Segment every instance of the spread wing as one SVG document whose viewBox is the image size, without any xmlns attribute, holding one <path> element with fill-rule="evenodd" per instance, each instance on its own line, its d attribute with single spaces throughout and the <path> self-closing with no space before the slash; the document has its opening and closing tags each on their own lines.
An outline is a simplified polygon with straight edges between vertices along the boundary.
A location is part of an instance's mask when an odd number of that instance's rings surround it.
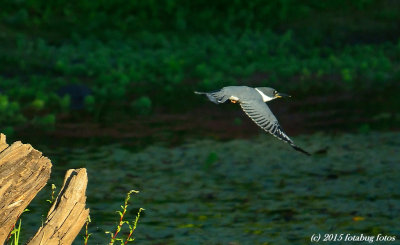
<svg viewBox="0 0 400 245">
<path fill-rule="evenodd" d="M 260 127 L 267 132 L 291 145 L 294 149 L 303 153 L 307 155 L 311 154 L 307 152 L 294 144 L 294 143 L 284 132 L 272 112 L 267 105 L 267 104 L 260 100 L 251 100 L 249 101 L 241 101 L 240 105 L 245 113 Z"/>
</svg>

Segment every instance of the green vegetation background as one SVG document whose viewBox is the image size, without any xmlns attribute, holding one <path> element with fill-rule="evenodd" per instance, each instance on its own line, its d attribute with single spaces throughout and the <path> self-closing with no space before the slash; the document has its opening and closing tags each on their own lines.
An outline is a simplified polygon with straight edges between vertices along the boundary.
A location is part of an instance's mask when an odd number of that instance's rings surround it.
<svg viewBox="0 0 400 245">
<path fill-rule="evenodd" d="M 396 205 L 398 201 L 398 155 L 399 137 L 397 132 L 363 134 L 372 129 L 361 121 L 368 117 L 376 123 L 372 127 L 388 129 L 398 127 L 400 120 L 399 80 L 400 76 L 400 1 L 386 0 L 306 0 L 234 1 L 135 0 L 129 1 L 3 0 L 0 8 L 0 130 L 10 137 L 13 132 L 32 128 L 55 129 L 58 124 L 88 122 L 111 124 L 134 118 L 144 118 L 164 113 L 180 114 L 205 105 L 204 99 L 193 95 L 193 90 L 212 90 L 228 85 L 270 86 L 293 95 L 301 101 L 308 98 L 313 102 L 297 107 L 303 113 L 316 114 L 327 109 L 348 109 L 345 114 L 332 114 L 331 117 L 361 117 L 356 123 L 362 133 L 357 135 L 338 135 L 318 134 L 296 137 L 296 143 L 316 154 L 306 160 L 270 135 L 248 140 L 221 142 L 203 140 L 172 148 L 154 145 L 140 152 L 132 152 L 132 146 L 121 143 L 97 145 L 60 142 L 60 138 L 42 137 L 27 141 L 53 160 L 53 179 L 59 187 L 66 169 L 86 167 L 89 173 L 88 204 L 93 215 L 93 222 L 89 227 L 94 243 L 103 244 L 108 240 L 103 231 L 111 231 L 117 221 L 113 210 L 118 210 L 125 193 L 134 187 L 142 191 L 134 200 L 136 206 L 146 208 L 136 235 L 141 244 L 186 244 L 193 241 L 197 244 L 267 244 L 287 244 L 307 242 L 311 234 L 321 231 L 397 235 Z M 37 228 L 48 193 L 42 193 L 35 200 L 24 220 L 25 238 L 29 238 Z M 325 104 L 325 100 L 312 98 L 327 95 L 347 99 Z M 164 138 L 169 140 L 175 135 L 165 134 Z M 266 155 L 266 149 L 276 153 Z M 134 217 L 136 209 L 129 214 Z"/>
<path fill-rule="evenodd" d="M 0 122 L 4 132 L 11 133 L 16 129 L 34 126 L 51 129 L 56 122 L 73 121 L 90 121 L 111 123 L 142 115 L 150 115 L 156 112 L 184 112 L 198 106 L 202 100 L 192 95 L 193 90 L 211 90 L 227 85 L 267 85 L 289 93 L 294 92 L 300 98 L 311 94 L 350 93 L 379 101 L 367 105 L 380 112 L 384 105 L 390 105 L 389 114 L 399 111 L 400 102 L 393 96 L 398 93 L 400 46 L 399 38 L 400 2 L 387 0 L 329 1 L 310 0 L 232 1 L 135 0 L 131 1 L 81 1 L 7 0 L 2 3 L 0 15 Z M 82 91 L 65 92 L 68 84 L 79 85 L 77 90 L 83 90 L 83 98 L 77 99 L 75 94 Z M 179 103 L 184 97 L 185 103 Z"/>
</svg>

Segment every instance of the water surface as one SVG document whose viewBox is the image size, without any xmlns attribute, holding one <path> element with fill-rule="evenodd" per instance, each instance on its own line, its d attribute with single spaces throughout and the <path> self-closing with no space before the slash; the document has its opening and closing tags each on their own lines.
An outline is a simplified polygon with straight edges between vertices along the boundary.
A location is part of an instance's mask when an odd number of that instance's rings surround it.
<svg viewBox="0 0 400 245">
<path fill-rule="evenodd" d="M 91 209 L 92 222 L 89 227 L 91 234 L 89 244 L 106 244 L 110 238 L 103 231 L 114 231 L 118 217 L 117 213 L 127 192 L 132 189 L 141 191 L 138 195 L 133 196 L 127 217 L 133 220 L 139 207 L 145 208 L 135 234 L 137 244 L 308 244 L 311 235 L 315 233 L 334 233 L 376 235 L 380 233 L 387 235 L 396 235 L 400 240 L 400 152 L 400 134 L 396 132 L 380 133 L 376 132 L 365 134 L 343 134 L 333 135 L 317 134 L 294 137 L 295 142 L 303 148 L 315 153 L 311 158 L 291 149 L 288 145 L 268 135 L 263 135 L 254 138 L 221 142 L 210 140 L 194 140 L 175 147 L 152 145 L 139 151 L 122 144 L 88 145 L 51 147 L 43 145 L 36 147 L 53 160 L 53 170 L 50 182 L 60 187 L 65 171 L 70 168 L 87 167 L 89 179 L 87 206 Z M 40 224 L 40 216 L 47 205 L 44 200 L 49 198 L 49 187 L 45 188 L 30 207 L 31 211 L 23 216 L 23 226 L 25 236 L 30 236 Z M 73 244 L 82 244 L 81 234 Z"/>
</svg>

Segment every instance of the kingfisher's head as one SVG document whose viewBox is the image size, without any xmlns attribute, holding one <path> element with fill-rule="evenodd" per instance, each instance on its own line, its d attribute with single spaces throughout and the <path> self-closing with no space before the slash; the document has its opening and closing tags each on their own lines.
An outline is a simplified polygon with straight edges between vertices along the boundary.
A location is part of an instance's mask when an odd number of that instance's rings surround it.
<svg viewBox="0 0 400 245">
<path fill-rule="evenodd" d="M 272 88 L 268 87 L 258 87 L 256 88 L 255 88 L 260 94 L 262 97 L 264 102 L 270 101 L 274 99 L 286 97 L 290 97 L 292 96 L 282 93 L 280 93 L 276 90 Z"/>
</svg>

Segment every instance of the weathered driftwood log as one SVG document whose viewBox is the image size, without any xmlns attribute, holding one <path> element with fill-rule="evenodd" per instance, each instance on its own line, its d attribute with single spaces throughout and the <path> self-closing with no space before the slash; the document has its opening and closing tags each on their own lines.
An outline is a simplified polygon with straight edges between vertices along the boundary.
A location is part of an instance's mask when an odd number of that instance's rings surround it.
<svg viewBox="0 0 400 245">
<path fill-rule="evenodd" d="M 63 185 L 48 214 L 45 223 L 27 245 L 46 244 L 47 245 L 58 244 L 71 244 L 82 228 L 89 214 L 89 209 L 85 209 L 86 199 L 86 193 L 85 195 L 88 180 L 86 169 L 69 169 L 66 174 Z"/>
<path fill-rule="evenodd" d="M 52 164 L 48 158 L 42 156 L 42 153 L 36 150 L 30 145 L 19 142 L 15 142 L 10 147 L 6 142 L 6 138 L 4 134 L 0 134 L 0 244 L 4 243 L 19 217 L 31 201 L 46 184 L 50 176 L 51 168 Z"/>
<path fill-rule="evenodd" d="M 0 244 L 3 244 L 16 223 L 18 218 L 36 195 L 46 184 L 49 179 L 52 165 L 49 159 L 42 156 L 42 153 L 36 150 L 30 145 L 19 142 L 15 142 L 10 147 L 6 142 L 6 138 L 4 134 L 0 134 Z M 87 176 L 86 169 L 69 169 L 66 174 L 63 185 L 48 214 L 47 220 L 28 244 L 44 244 L 48 245 L 57 244 L 71 244 L 83 226 L 89 213 L 89 209 L 85 209 L 86 198 Z"/>
</svg>

